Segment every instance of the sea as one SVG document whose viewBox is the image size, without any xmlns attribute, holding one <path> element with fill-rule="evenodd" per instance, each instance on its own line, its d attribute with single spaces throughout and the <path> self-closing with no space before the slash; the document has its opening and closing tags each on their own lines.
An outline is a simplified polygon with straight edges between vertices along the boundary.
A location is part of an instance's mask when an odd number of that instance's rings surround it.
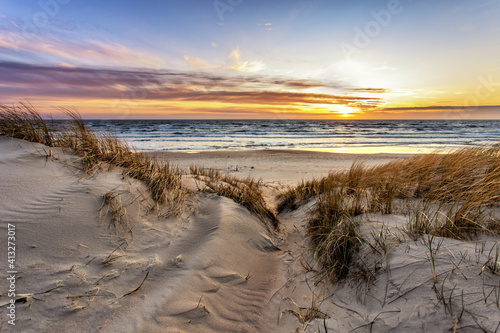
<svg viewBox="0 0 500 333">
<path fill-rule="evenodd" d="M 117 135 L 139 151 L 172 151 L 195 152 L 214 150 L 258 150 L 262 149 L 275 150 L 289 149 L 345 153 L 427 153 L 433 151 L 446 151 L 471 146 L 500 144 L 500 120 L 285 120 L 278 120 L 85 120 L 93 131 Z"/>
</svg>

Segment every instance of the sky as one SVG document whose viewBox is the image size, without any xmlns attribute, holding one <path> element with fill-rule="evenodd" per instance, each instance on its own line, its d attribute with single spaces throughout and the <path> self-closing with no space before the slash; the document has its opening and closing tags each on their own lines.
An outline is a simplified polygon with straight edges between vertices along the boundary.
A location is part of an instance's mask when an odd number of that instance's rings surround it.
<svg viewBox="0 0 500 333">
<path fill-rule="evenodd" d="M 57 116 L 65 108 L 75 109 L 86 118 L 149 119 L 434 119 L 500 119 L 500 0 L 185 0 L 181 1 L 79 0 L 0 0 L 0 104 L 11 105 L 26 101 L 43 113 Z"/>
</svg>

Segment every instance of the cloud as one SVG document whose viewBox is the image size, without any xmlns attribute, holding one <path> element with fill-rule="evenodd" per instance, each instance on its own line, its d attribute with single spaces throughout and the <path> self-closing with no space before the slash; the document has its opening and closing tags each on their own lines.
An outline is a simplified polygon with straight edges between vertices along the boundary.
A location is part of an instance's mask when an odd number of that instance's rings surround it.
<svg viewBox="0 0 500 333">
<path fill-rule="evenodd" d="M 379 88 L 355 88 L 350 90 L 354 92 L 371 93 L 388 93 L 392 91 L 391 89 Z"/>
<path fill-rule="evenodd" d="M 198 91 L 182 91 L 162 90 L 150 91 L 149 98 L 153 99 L 185 101 L 201 101 L 220 102 L 242 104 L 282 105 L 288 105 L 292 104 L 305 106 L 321 104 L 338 105 L 343 105 L 353 107 L 373 107 L 378 105 L 379 100 L 375 98 L 350 97 L 334 95 L 290 92 L 274 91 L 255 91 L 251 92 L 245 91 L 212 91 L 208 92 Z"/>
<path fill-rule="evenodd" d="M 217 73 L 143 69 L 92 67 L 77 67 L 63 63 L 51 66 L 35 65 L 17 62 L 0 61 L 0 85 L 2 92 L 0 103 L 13 103 L 26 98 L 47 105 L 71 105 L 83 108 L 84 113 L 89 112 L 111 115 L 122 107 L 137 115 L 179 117 L 255 117 L 266 118 L 275 116 L 292 118 L 297 117 L 331 117 L 336 115 L 336 106 L 343 106 L 362 112 L 363 117 L 382 119 L 409 119 L 413 118 L 446 119 L 500 118 L 500 105 L 494 105 L 471 107 L 448 105 L 413 107 L 384 107 L 386 101 L 379 95 L 386 91 L 380 88 L 355 88 L 334 82 L 335 89 L 328 90 L 333 84 L 309 79 L 293 79 L 253 74 Z M 366 91 L 374 94 L 367 95 Z"/>
<path fill-rule="evenodd" d="M 409 111 L 453 111 L 460 112 L 465 110 L 482 109 L 495 109 L 500 111 L 500 105 L 495 105 L 473 106 L 457 106 L 450 105 L 446 106 L 434 106 L 412 107 L 394 107 L 384 108 L 380 111 L 394 112 Z"/>
<path fill-rule="evenodd" d="M 214 65 L 210 64 L 206 61 L 199 58 L 193 58 L 186 56 L 185 57 L 186 62 L 189 66 L 200 69 L 206 69 L 227 70 L 248 73 L 261 71 L 267 67 L 263 62 L 258 60 L 252 61 L 242 61 L 240 52 L 238 47 L 230 52 L 228 56 L 225 64 L 218 65 Z"/>
<path fill-rule="evenodd" d="M 65 65 L 57 66 L 46 66 L 0 61 L 0 81 L 5 97 L 18 98 L 51 96 L 56 97 L 91 99 L 99 98 L 104 99 L 131 98 L 138 100 L 176 101 L 183 102 L 209 102 L 241 104 L 287 106 L 294 105 L 306 108 L 320 105 L 342 105 L 360 108 L 373 108 L 381 105 L 383 101 L 379 98 L 341 95 L 335 94 L 298 92 L 293 90 L 323 86 L 320 82 L 311 80 L 291 80 L 273 77 L 252 75 L 240 76 L 225 76 L 207 73 L 199 73 L 187 72 L 119 69 L 71 67 Z M 15 100 L 2 100 L 1 102 L 15 102 Z"/>
<path fill-rule="evenodd" d="M 467 107 L 463 106 L 446 105 L 444 106 L 433 106 L 411 107 L 392 107 L 370 110 L 370 115 L 376 118 L 395 119 L 466 119 L 500 119 L 500 105 L 488 105 Z"/>
<path fill-rule="evenodd" d="M 233 70 L 243 72 L 255 72 L 260 71 L 266 68 L 266 66 L 263 62 L 259 61 L 250 61 L 252 62 L 245 61 L 241 61 L 241 55 L 238 47 L 236 49 L 231 51 L 228 57 L 230 64 L 227 68 Z"/>
<path fill-rule="evenodd" d="M 273 24 L 268 22 L 269 23 L 263 23 L 265 24 L 260 23 L 256 25 L 261 26 L 262 26 L 266 29 L 265 30 L 269 31 L 273 30 L 272 25 L 273 27 Z"/>
<path fill-rule="evenodd" d="M 199 58 L 191 58 L 187 56 L 184 56 L 186 63 L 190 66 L 195 68 L 204 69 L 221 69 L 221 66 L 214 66 L 209 64 L 205 61 Z"/>
<path fill-rule="evenodd" d="M 382 119 L 500 119 L 500 105 L 488 105 L 468 107 L 462 106 L 447 105 L 445 106 L 433 106 L 411 107 L 397 107 L 377 108 L 369 110 L 368 114 L 373 118 Z"/>
<path fill-rule="evenodd" d="M 74 39 L 70 41 L 59 38 L 49 34 L 42 34 L 29 38 L 19 32 L 11 30 L 0 29 L 0 53 L 15 58 L 39 59 L 45 62 L 53 62 L 55 58 L 57 62 L 61 62 L 76 65 L 111 65 L 143 67 L 153 67 L 164 63 L 162 59 L 137 50 L 132 50 L 125 46 L 115 42 L 105 42 L 93 39 Z"/>
</svg>

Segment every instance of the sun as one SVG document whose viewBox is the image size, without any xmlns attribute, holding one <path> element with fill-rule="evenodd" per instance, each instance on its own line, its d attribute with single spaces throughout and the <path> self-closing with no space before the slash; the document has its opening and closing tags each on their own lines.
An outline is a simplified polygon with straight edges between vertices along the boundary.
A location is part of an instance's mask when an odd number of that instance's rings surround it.
<svg viewBox="0 0 500 333">
<path fill-rule="evenodd" d="M 347 106 L 343 105 L 327 104 L 320 104 L 319 106 L 327 109 L 331 112 L 333 112 L 342 117 L 350 117 L 354 116 L 357 112 L 354 108 Z"/>
</svg>

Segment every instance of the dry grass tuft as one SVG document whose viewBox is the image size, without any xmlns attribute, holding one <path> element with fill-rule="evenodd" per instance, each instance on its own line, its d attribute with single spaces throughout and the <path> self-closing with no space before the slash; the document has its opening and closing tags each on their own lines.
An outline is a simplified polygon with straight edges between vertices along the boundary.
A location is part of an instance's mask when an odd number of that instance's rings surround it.
<svg viewBox="0 0 500 333">
<path fill-rule="evenodd" d="M 110 191 L 104 195 L 104 201 L 102 206 L 99 211 L 101 215 L 110 215 L 110 227 L 116 235 L 123 231 L 132 234 L 132 230 L 128 222 L 126 209 L 123 204 L 122 200 L 121 195 L 112 191 Z"/>
<path fill-rule="evenodd" d="M 351 217 L 355 210 L 356 203 L 348 197 L 349 188 L 341 187 L 332 187 L 330 190 L 320 195 L 317 203 L 311 214 L 307 227 L 307 231 L 311 239 L 312 247 L 318 262 L 322 265 L 323 269 L 320 274 L 334 282 L 347 276 L 351 264 L 354 256 L 362 242 L 361 238 L 356 231 L 357 227 L 356 223 L 352 221 Z"/>
<path fill-rule="evenodd" d="M 286 311 L 292 314 L 303 324 L 308 323 L 313 320 L 316 319 L 321 319 L 325 320 L 330 318 L 327 314 L 321 311 L 316 307 L 307 308 L 301 307 L 300 306 L 299 311 L 297 311 L 290 309 Z"/>
<path fill-rule="evenodd" d="M 12 106 L 12 107 L 0 105 L 0 133 L 4 135 L 25 140 L 44 144 L 48 146 L 52 146 L 54 137 L 53 134 L 54 130 L 35 110 L 30 104 L 21 102 L 19 106 Z"/>
<path fill-rule="evenodd" d="M 242 179 L 228 175 L 223 175 L 215 169 L 206 169 L 196 166 L 191 166 L 190 171 L 196 178 L 205 182 L 206 187 L 203 191 L 216 193 L 218 195 L 227 197 L 247 208 L 252 213 L 258 217 L 264 222 L 270 224 L 273 228 L 278 229 L 279 225 L 279 220 L 277 216 L 267 205 L 264 199 L 261 188 L 260 183 L 249 177 Z"/>
<path fill-rule="evenodd" d="M 80 156 L 84 170 L 87 175 L 93 175 L 99 168 L 103 162 L 118 166 L 123 168 L 123 174 L 142 181 L 148 186 L 151 196 L 156 202 L 169 204 L 174 211 L 179 211 L 178 205 L 182 203 L 186 195 L 186 190 L 182 188 L 181 183 L 182 172 L 168 163 L 162 163 L 130 148 L 126 143 L 111 135 L 98 136 L 90 130 L 77 112 L 72 110 L 65 110 L 69 120 L 49 123 L 43 119 L 31 105 L 22 103 L 18 106 L 0 106 L 0 134 L 25 140 L 44 144 L 49 146 L 71 148 Z"/>
<path fill-rule="evenodd" d="M 361 163 L 354 163 L 348 171 L 332 173 L 323 178 L 301 183 L 296 187 L 290 188 L 279 195 L 278 212 L 296 208 L 311 198 L 318 198 L 316 208 L 312 211 L 308 231 L 315 252 L 319 262 L 323 264 L 323 273 L 335 279 L 345 276 L 353 253 L 356 249 L 359 239 L 356 235 L 355 224 L 350 222 L 352 217 L 367 212 L 380 212 L 384 214 L 394 213 L 394 205 L 397 200 L 419 200 L 420 203 L 410 210 L 410 222 L 407 228 L 407 233 L 416 238 L 423 234 L 462 239 L 470 238 L 480 232 L 489 231 L 498 233 L 499 221 L 488 221 L 485 211 L 489 206 L 498 205 L 500 198 L 500 144 L 487 147 L 471 147 L 445 153 L 436 153 L 411 157 L 375 167 L 367 167 Z"/>
</svg>

